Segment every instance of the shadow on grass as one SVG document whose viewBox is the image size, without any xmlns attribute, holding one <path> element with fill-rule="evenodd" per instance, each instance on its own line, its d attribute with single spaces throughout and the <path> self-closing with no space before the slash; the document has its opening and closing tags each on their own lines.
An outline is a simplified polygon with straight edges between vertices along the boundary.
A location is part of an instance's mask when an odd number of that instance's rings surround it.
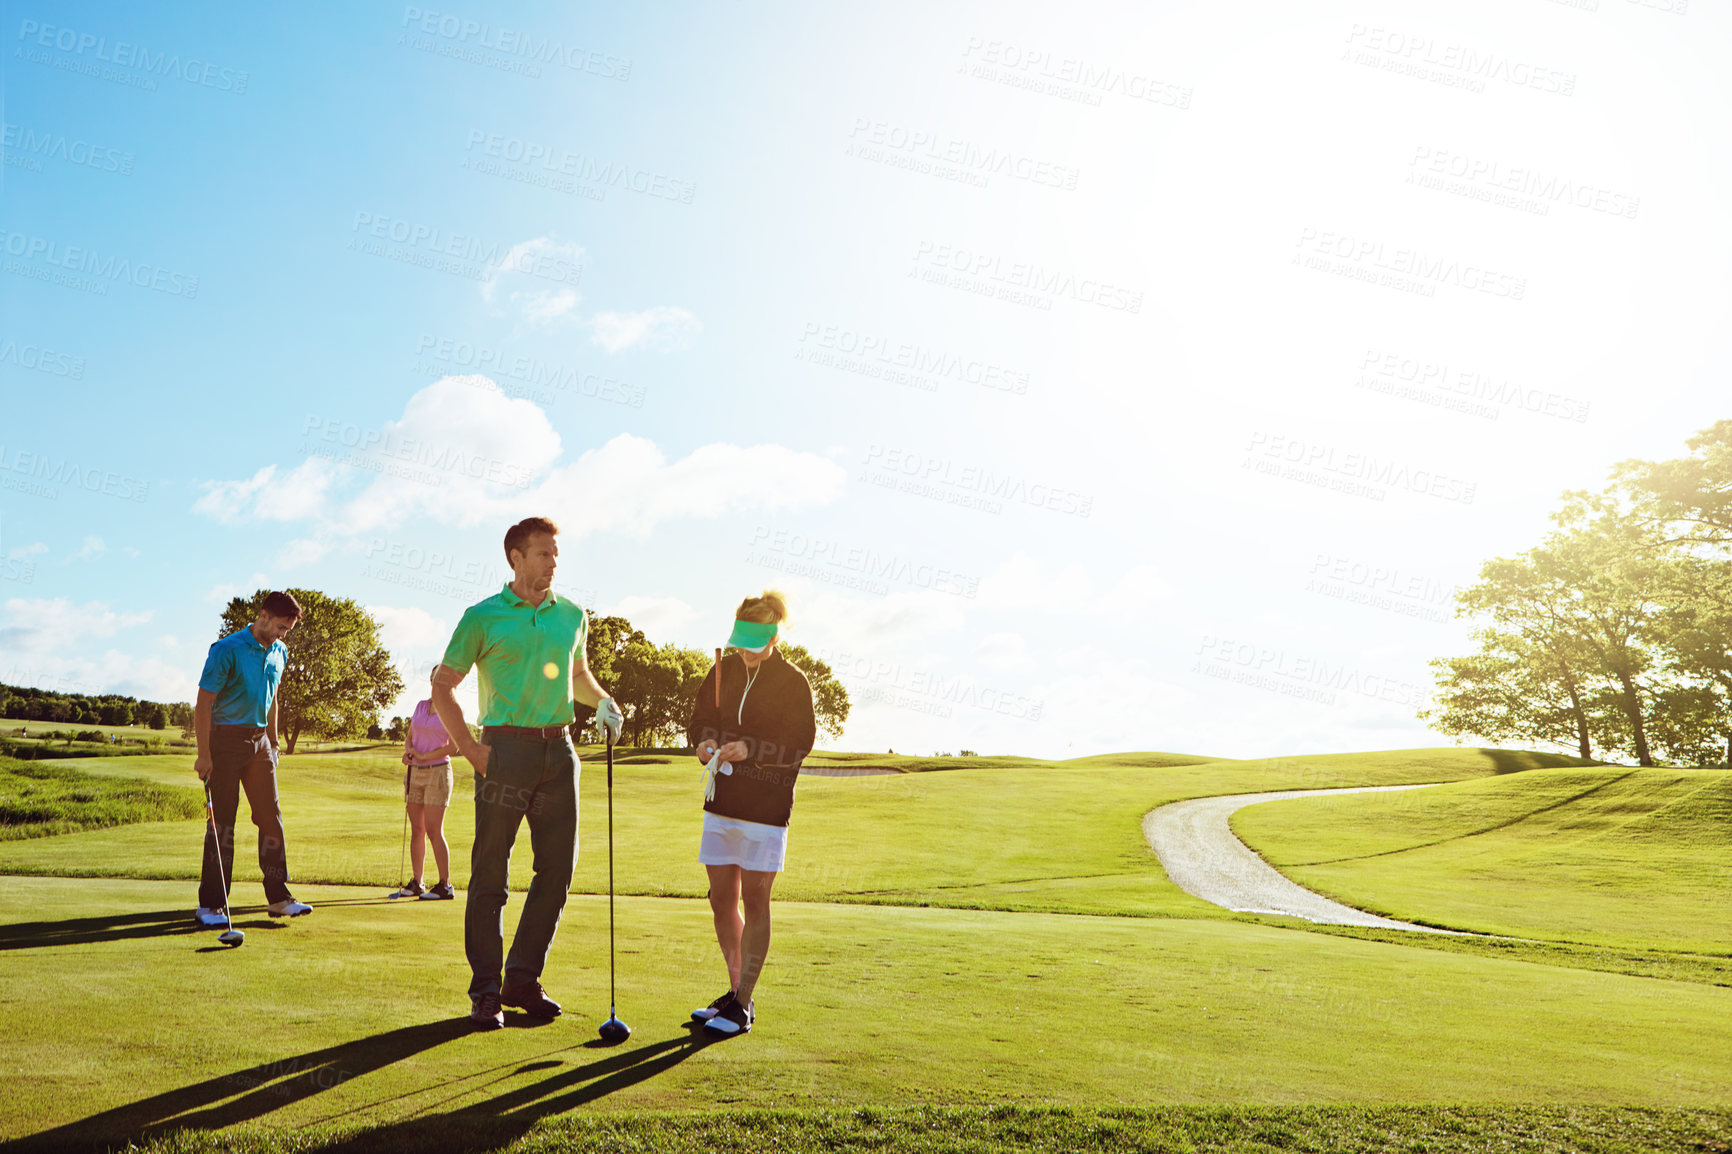
<svg viewBox="0 0 1732 1154">
<path fill-rule="evenodd" d="M 315 1125 L 366 1125 L 370 1114 L 383 1105 L 416 1106 L 412 1115 L 399 1121 L 352 1132 L 316 1149 L 347 1152 L 413 1149 L 480 1151 L 509 1143 L 529 1130 L 542 1117 L 567 1111 L 665 1072 L 712 1042 L 695 1029 L 690 1037 L 669 1039 L 620 1050 L 596 1039 L 556 1049 L 538 1060 L 511 1062 L 363 1104 L 320 1119 Z M 89 1149 L 106 1150 L 119 1143 L 146 1143 L 177 1131 L 210 1131 L 268 1119 L 276 1111 L 472 1032 L 467 1016 L 402 1028 L 240 1070 L 114 1108 L 65 1125 L 0 1144 L 0 1151 Z M 500 1084 L 545 1072 L 546 1076 L 489 1097 L 481 1097 Z M 575 1065 L 551 1055 L 571 1052 L 602 1055 Z"/>
<path fill-rule="evenodd" d="M 0 925 L 0 951 L 73 945 L 147 938 L 220 933 L 224 927 L 208 927 L 197 923 L 188 907 L 169 910 L 75 918 L 49 922 L 26 922 Z M 234 926 L 244 930 L 280 928 L 287 920 L 267 918 L 264 906 L 236 907 L 233 911 Z M 377 905 L 398 904 L 382 898 L 332 899 L 321 901 L 319 905 Z"/>
</svg>

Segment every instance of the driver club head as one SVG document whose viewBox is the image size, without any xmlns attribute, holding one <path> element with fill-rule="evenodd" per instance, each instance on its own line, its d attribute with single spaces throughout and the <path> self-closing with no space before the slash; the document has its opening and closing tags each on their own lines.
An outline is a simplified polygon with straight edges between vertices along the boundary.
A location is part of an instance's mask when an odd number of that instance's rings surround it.
<svg viewBox="0 0 1732 1154">
<path fill-rule="evenodd" d="M 611 1017 L 599 1027 L 598 1032 L 601 1039 L 610 1044 L 617 1044 L 629 1038 L 631 1032 L 631 1028 L 615 1016 Z"/>
<path fill-rule="evenodd" d="M 231 928 L 218 936 L 217 941 L 224 945 L 233 947 L 241 945 L 244 941 L 245 936 L 243 931 L 237 930 Z"/>
</svg>

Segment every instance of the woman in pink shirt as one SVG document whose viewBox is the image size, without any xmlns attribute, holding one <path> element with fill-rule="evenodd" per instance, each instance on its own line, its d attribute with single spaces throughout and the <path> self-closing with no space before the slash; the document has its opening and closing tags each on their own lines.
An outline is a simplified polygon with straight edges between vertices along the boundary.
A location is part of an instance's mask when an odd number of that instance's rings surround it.
<svg viewBox="0 0 1732 1154">
<path fill-rule="evenodd" d="M 449 880 L 449 847 L 443 831 L 444 816 L 453 791 L 454 779 L 450 756 L 459 751 L 433 709 L 430 698 L 419 702 L 409 722 L 402 762 L 409 767 L 405 780 L 405 798 L 409 824 L 412 829 L 410 855 L 414 876 L 398 890 L 402 896 L 417 896 L 424 900 L 450 900 L 455 896 Z M 441 880 L 432 888 L 423 888 L 422 877 L 425 858 L 423 836 L 432 847 Z"/>
</svg>

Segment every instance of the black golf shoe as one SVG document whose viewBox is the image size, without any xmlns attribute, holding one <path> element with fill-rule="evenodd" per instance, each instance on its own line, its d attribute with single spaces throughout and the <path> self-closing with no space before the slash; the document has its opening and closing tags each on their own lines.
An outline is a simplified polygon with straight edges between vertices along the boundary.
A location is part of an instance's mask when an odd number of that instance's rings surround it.
<svg viewBox="0 0 1732 1154">
<path fill-rule="evenodd" d="M 706 1022 L 712 1019 L 734 999 L 734 992 L 730 990 L 717 998 L 707 1007 L 691 1011 L 691 1020 L 698 1022 Z"/>
<path fill-rule="evenodd" d="M 493 1030 L 503 1028 L 504 1023 L 500 995 L 487 993 L 472 997 L 472 1007 L 469 1017 L 472 1028 L 478 1030 Z"/>
<path fill-rule="evenodd" d="M 539 981 L 532 981 L 526 983 L 506 986 L 501 992 L 498 1000 L 501 1005 L 523 1010 L 533 1018 L 548 1020 L 561 1014 L 561 1008 L 558 1003 L 547 997 Z"/>
<path fill-rule="evenodd" d="M 419 900 L 454 900 L 454 892 L 452 884 L 447 880 L 436 884 L 419 895 Z"/>
<path fill-rule="evenodd" d="M 755 1016 L 752 1005 L 741 1006 L 737 999 L 730 997 L 728 1003 L 703 1025 L 706 1031 L 724 1036 L 733 1036 L 750 1031 L 755 1021 Z"/>
</svg>

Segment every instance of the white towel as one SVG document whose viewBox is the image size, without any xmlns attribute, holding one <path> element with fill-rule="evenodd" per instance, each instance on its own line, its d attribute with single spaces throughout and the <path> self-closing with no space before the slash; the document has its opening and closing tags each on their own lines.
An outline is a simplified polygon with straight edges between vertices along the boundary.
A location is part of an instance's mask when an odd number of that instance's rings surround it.
<svg viewBox="0 0 1732 1154">
<path fill-rule="evenodd" d="M 706 802 L 713 800 L 715 789 L 715 778 L 718 773 L 725 775 L 732 775 L 732 763 L 721 762 L 719 750 L 705 766 L 704 787 L 704 798 Z"/>
</svg>

